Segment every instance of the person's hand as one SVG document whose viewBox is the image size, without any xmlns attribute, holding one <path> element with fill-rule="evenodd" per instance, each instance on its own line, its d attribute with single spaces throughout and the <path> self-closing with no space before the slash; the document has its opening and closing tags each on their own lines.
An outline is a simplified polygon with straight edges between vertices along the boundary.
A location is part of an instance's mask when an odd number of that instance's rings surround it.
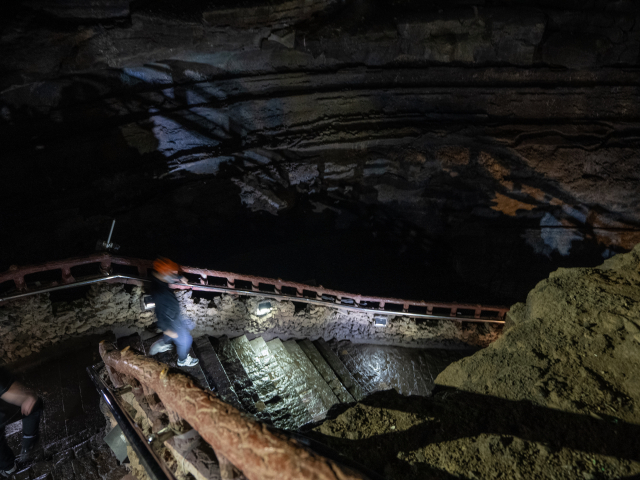
<svg viewBox="0 0 640 480">
<path fill-rule="evenodd" d="M 34 406 L 38 399 L 34 394 L 30 393 L 28 393 L 21 406 L 21 412 L 24 416 L 28 416 L 31 412 Z"/>
<path fill-rule="evenodd" d="M 163 332 L 163 333 L 171 338 L 175 338 L 174 339 L 178 337 L 178 335 L 177 333 L 170 330 L 167 330 Z"/>
<path fill-rule="evenodd" d="M 183 284 L 188 284 L 188 280 L 185 276 L 181 276 L 180 278 L 180 282 L 185 283 Z"/>
</svg>

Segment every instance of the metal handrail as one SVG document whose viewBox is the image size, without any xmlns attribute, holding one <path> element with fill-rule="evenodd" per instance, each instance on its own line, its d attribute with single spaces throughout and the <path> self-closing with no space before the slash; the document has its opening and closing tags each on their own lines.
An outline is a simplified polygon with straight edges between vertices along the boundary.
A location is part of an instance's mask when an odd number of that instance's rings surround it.
<svg viewBox="0 0 640 480">
<path fill-rule="evenodd" d="M 151 448 L 142 432 L 136 427 L 134 422 L 109 388 L 100 377 L 96 371 L 94 366 L 87 366 L 87 372 L 121 429 L 123 433 L 145 469 L 151 480 L 177 480 L 173 474 L 156 455 Z"/>
<path fill-rule="evenodd" d="M 203 291 L 270 298 L 282 301 L 292 301 L 348 311 L 355 311 L 392 316 L 405 316 L 413 318 L 420 318 L 440 320 L 455 320 L 463 322 L 504 324 L 505 320 L 479 318 L 464 316 L 458 316 L 454 317 L 441 315 L 412 313 L 411 312 L 384 310 L 357 306 L 352 306 L 285 294 L 276 294 L 268 292 L 206 285 L 174 283 L 169 286 L 177 290 L 187 289 L 199 291 Z M 76 281 L 74 283 L 41 288 L 3 297 L 0 297 L 0 303 L 37 294 L 52 292 L 71 288 L 120 279 L 131 281 L 135 283 L 150 282 L 148 278 L 116 274 Z"/>
<path fill-rule="evenodd" d="M 198 275 L 201 283 L 177 284 L 173 287 L 274 298 L 349 310 L 363 311 L 392 316 L 404 316 L 416 318 L 444 319 L 486 323 L 503 323 L 509 308 L 504 306 L 492 306 L 475 304 L 417 301 L 350 294 L 345 292 L 264 277 L 241 275 L 229 272 L 218 271 L 182 266 L 181 271 L 187 274 Z M 117 279 L 129 283 L 137 283 L 147 281 L 148 271 L 152 266 L 152 261 L 110 255 L 106 253 L 92 255 L 19 268 L 14 266 L 0 275 L 0 283 L 13 281 L 19 293 L 0 297 L 0 303 L 29 295 Z M 61 284 L 57 282 L 47 287 L 29 290 L 25 281 L 25 275 L 52 270 L 62 270 Z M 71 273 L 71 267 L 99 263 L 103 276 L 77 281 Z M 137 268 L 139 276 L 117 274 L 113 275 L 112 264 Z M 209 285 L 209 277 L 223 280 L 224 286 Z M 435 308 L 450 309 L 449 315 L 440 315 L 432 313 Z M 473 310 L 473 317 L 457 315 L 460 310 Z M 236 281 L 246 282 L 250 284 L 248 288 L 236 288 Z M 378 303 L 378 308 L 363 307 L 362 303 Z M 482 317 L 483 310 L 495 313 L 495 317 Z M 426 313 L 410 312 L 411 307 L 425 309 Z M 401 310 L 385 308 L 389 303 L 400 306 Z M 290 295 L 283 293 L 283 288 L 288 288 L 296 292 Z M 316 298 L 305 297 L 305 291 L 312 291 Z M 261 289 L 261 285 L 267 285 L 272 291 Z"/>
</svg>

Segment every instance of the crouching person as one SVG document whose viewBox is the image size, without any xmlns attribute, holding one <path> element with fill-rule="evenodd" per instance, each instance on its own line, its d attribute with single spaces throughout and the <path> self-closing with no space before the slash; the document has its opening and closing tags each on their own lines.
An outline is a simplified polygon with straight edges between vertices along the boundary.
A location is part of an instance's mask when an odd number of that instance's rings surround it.
<svg viewBox="0 0 640 480">
<path fill-rule="evenodd" d="M 200 361 L 191 357 L 189 353 L 193 339 L 185 322 L 182 317 L 179 302 L 173 291 L 169 288 L 169 284 L 180 282 L 187 283 L 185 278 L 178 274 L 179 265 L 167 259 L 161 258 L 153 262 L 152 285 L 152 296 L 155 303 L 155 310 L 158 328 L 163 331 L 164 336 L 150 347 L 150 356 L 172 349 L 172 344 L 176 345 L 178 357 L 178 365 L 189 367 L 197 365 Z"/>
<path fill-rule="evenodd" d="M 19 458 L 25 459 L 33 450 L 38 439 L 38 432 L 42 408 L 42 400 L 24 386 L 20 384 L 8 370 L 0 368 L 0 477 L 8 478 L 16 472 L 16 458 L 13 451 L 7 444 L 5 436 L 5 426 L 22 418 L 23 432 L 22 447 Z"/>
</svg>

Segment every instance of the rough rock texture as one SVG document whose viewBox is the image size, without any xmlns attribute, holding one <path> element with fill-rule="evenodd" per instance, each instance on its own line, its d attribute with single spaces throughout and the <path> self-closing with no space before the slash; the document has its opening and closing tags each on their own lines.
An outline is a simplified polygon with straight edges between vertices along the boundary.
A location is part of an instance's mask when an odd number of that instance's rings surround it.
<svg viewBox="0 0 640 480">
<path fill-rule="evenodd" d="M 240 297 L 232 295 L 222 295 L 208 302 L 202 299 L 193 299 L 191 291 L 184 291 L 178 294 L 185 314 L 195 322 L 194 334 L 229 335 L 257 334 L 267 338 L 278 337 L 282 339 L 298 338 L 347 340 L 372 344 L 388 344 L 408 346 L 481 347 L 487 346 L 499 336 L 502 329 L 502 325 L 461 323 L 447 320 L 426 322 L 406 317 L 389 317 L 387 327 L 375 327 L 373 315 L 361 312 L 350 312 L 312 305 L 299 304 L 303 308 L 297 309 L 293 302 L 279 302 L 271 301 L 272 311 L 264 316 L 257 316 L 258 304 L 265 300 L 258 297 Z"/>
<path fill-rule="evenodd" d="M 151 2 L 26 0 L 6 6 L 0 19 L 0 140 L 5 166 L 0 194 L 9 226 L 0 239 L 0 268 L 90 252 L 108 232 L 110 217 L 118 217 L 114 238 L 126 255 L 145 257 L 161 253 L 183 263 L 326 284 L 373 294 L 503 304 L 522 300 L 535 284 L 559 266 L 594 266 L 613 253 L 629 250 L 640 238 L 638 66 L 640 62 L 640 6 L 634 1 L 460 0 L 426 2 L 409 0 L 304 0 L 232 2 Z"/>
<path fill-rule="evenodd" d="M 514 401 L 529 400 L 538 405 L 569 412 L 611 416 L 630 423 L 640 424 L 640 243 L 631 253 L 611 258 L 600 267 L 592 269 L 560 269 L 536 286 L 530 293 L 525 304 L 517 304 L 509 313 L 511 324 L 503 336 L 484 350 L 451 365 L 437 377 L 436 383 L 465 391 L 494 396 Z"/>
<path fill-rule="evenodd" d="M 464 347 L 484 347 L 500 336 L 502 325 L 464 324 L 454 321 L 438 321 L 422 322 L 404 317 L 390 317 L 387 328 L 374 327 L 373 314 L 347 312 L 323 307 L 307 306 L 297 311 L 293 303 L 270 301 L 273 307 L 271 313 L 261 316 L 256 315 L 259 302 L 265 300 L 257 297 L 240 297 L 232 295 L 217 296 L 211 300 L 192 297 L 192 291 L 176 291 L 182 309 L 192 326 L 194 337 L 206 334 L 217 336 L 225 335 L 236 336 L 247 334 L 266 335 L 266 338 L 299 338 L 348 340 L 359 342 L 413 346 Z M 143 291 L 142 287 L 133 287 L 130 292 L 122 284 L 93 284 L 84 298 L 72 301 L 51 302 L 49 294 L 36 295 L 13 301 L 0 306 L 0 351 L 5 362 L 10 362 L 74 336 L 88 334 L 116 326 L 143 329 L 156 322 L 154 313 L 141 310 L 140 302 Z"/>
<path fill-rule="evenodd" d="M 640 248 L 639 244 L 631 253 L 614 257 L 595 269 L 559 269 L 531 291 L 525 304 L 517 304 L 510 313 L 510 321 L 503 336 L 487 348 L 448 366 L 435 378 L 439 388 L 432 399 L 406 398 L 387 392 L 363 402 L 315 429 L 314 435 L 353 458 L 385 472 L 388 478 L 528 478 L 561 479 L 636 478 L 640 471 Z"/>
<path fill-rule="evenodd" d="M 12 301 L 0 306 L 0 356 L 4 362 L 10 362 L 39 351 L 44 348 L 74 336 L 90 334 L 97 330 L 118 325 L 144 328 L 155 321 L 153 313 L 141 311 L 140 303 L 141 287 L 133 287 L 130 294 L 122 284 L 93 284 L 84 298 L 69 302 L 51 302 L 49 294 L 36 295 Z"/>
</svg>

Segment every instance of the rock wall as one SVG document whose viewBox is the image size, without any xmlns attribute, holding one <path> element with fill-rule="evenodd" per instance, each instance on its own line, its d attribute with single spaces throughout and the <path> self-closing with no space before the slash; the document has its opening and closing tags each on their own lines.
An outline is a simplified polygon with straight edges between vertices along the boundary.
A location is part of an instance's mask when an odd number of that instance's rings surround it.
<svg viewBox="0 0 640 480">
<path fill-rule="evenodd" d="M 269 337 L 349 340 L 357 342 L 410 346 L 425 346 L 461 348 L 486 346 L 499 336 L 502 327 L 461 323 L 453 321 L 433 321 L 426 325 L 404 317 L 389 317 L 387 328 L 375 327 L 372 314 L 348 313 L 324 307 L 309 306 L 297 312 L 293 303 L 270 301 L 273 307 L 271 313 L 261 316 L 255 315 L 261 298 L 229 295 L 216 296 L 212 301 L 192 297 L 192 291 L 179 291 L 178 296 L 184 313 L 192 324 L 192 335 L 234 336 L 253 334 Z M 84 298 L 69 302 L 51 302 L 48 294 L 36 295 L 12 301 L 0 307 L 0 351 L 5 362 L 11 362 L 71 337 L 103 331 L 116 327 L 127 327 L 142 330 L 152 326 L 156 321 L 154 313 L 140 310 L 140 300 L 144 289 L 135 286 L 130 293 L 121 284 L 94 284 Z"/>
<path fill-rule="evenodd" d="M 178 294 L 187 317 L 195 322 L 194 334 L 206 333 L 213 336 L 226 335 L 235 336 L 245 334 L 256 334 L 264 337 L 325 339 L 348 340 L 354 342 L 421 347 L 484 347 L 497 338 L 502 330 L 501 326 L 494 326 L 487 324 L 465 324 L 449 320 L 422 322 L 412 318 L 397 316 L 389 316 L 387 327 L 375 327 L 373 315 L 361 312 L 348 312 L 320 306 L 308 305 L 297 311 L 293 302 L 278 302 L 270 300 L 272 307 L 271 313 L 261 316 L 257 316 L 258 304 L 265 300 L 258 297 L 240 297 L 233 295 L 222 295 L 209 302 L 205 300 L 192 298 L 192 291 L 183 291 Z"/>
<path fill-rule="evenodd" d="M 0 39 L 0 143 L 3 147 L 5 187 L 0 192 L 10 228 L 0 239 L 0 269 L 16 263 L 40 262 L 90 251 L 108 232 L 111 216 L 119 219 L 114 235 L 124 254 L 141 257 L 161 254 L 186 264 L 320 283 L 387 296 L 504 304 L 522 301 L 532 286 L 559 266 L 593 265 L 640 242 L 639 131 L 640 8 L 635 1 L 546 1 L 461 0 L 425 2 L 410 0 L 319 0 L 257 1 L 245 4 L 193 2 L 60 1 L 32 0 L 13 4 L 2 18 L 5 34 Z"/>
<path fill-rule="evenodd" d="M 127 292 L 122 284 L 94 284 L 85 297 L 71 302 L 57 302 L 52 304 L 48 293 L 31 296 L 9 302 L 0 306 L 0 347 L 2 361 L 8 363 L 37 352 L 47 347 L 74 336 L 85 335 L 116 326 L 128 326 L 136 328 L 143 328 L 152 324 L 155 320 L 153 314 L 141 310 L 140 301 L 141 287 L 134 287 L 131 293 Z"/>
</svg>

